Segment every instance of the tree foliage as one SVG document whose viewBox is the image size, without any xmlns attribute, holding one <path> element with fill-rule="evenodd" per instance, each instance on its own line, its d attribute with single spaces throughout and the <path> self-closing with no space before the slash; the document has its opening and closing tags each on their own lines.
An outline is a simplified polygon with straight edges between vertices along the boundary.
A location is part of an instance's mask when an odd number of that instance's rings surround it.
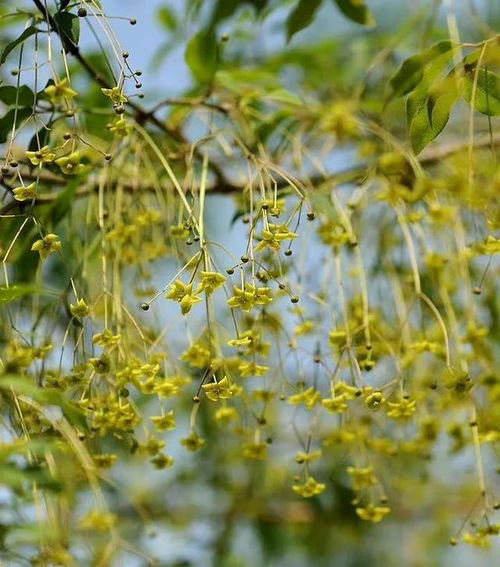
<svg viewBox="0 0 500 567">
<path fill-rule="evenodd" d="M 139 5 L 116 21 L 106 1 L 29 0 L 0 6 L 0 259 L 0 481 L 5 488 L 0 519 L 0 558 L 7 565 L 332 565 L 401 565 L 403 541 L 409 566 L 456 564 L 456 544 L 491 548 L 500 530 L 496 454 L 500 433 L 498 264 L 500 220 L 499 195 L 500 35 L 494 30 L 500 19 L 497 2 L 431 2 L 387 4 L 360 0 L 197 0 L 159 5 L 156 21 L 164 36 L 149 71 L 135 69 L 134 34 L 147 33 Z M 193 82 L 186 91 L 168 98 L 154 82 L 157 71 L 180 45 Z M 484 560 L 493 563 L 494 546 Z"/>
</svg>

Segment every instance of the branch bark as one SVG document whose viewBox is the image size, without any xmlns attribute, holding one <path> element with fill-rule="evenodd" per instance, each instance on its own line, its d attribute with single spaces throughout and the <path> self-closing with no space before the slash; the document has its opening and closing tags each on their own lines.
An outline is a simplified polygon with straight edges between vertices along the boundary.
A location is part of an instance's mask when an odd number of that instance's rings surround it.
<svg viewBox="0 0 500 567">
<path fill-rule="evenodd" d="M 326 183 L 341 185 L 350 183 L 358 184 L 364 180 L 370 165 L 362 164 L 327 175 L 315 175 L 306 180 L 298 180 L 301 187 L 316 187 Z M 419 157 L 420 164 L 424 166 L 431 166 L 452 155 L 468 148 L 468 143 L 455 142 L 436 147 L 425 152 Z M 234 183 L 229 180 L 218 180 L 212 185 L 207 188 L 207 193 L 228 195 L 240 193 L 244 190 L 244 186 Z M 67 178 L 61 177 L 46 173 L 33 174 L 28 171 L 22 173 L 22 177 L 27 181 L 41 181 L 52 186 L 57 185 L 63 187 L 67 182 Z M 474 142 L 474 149 L 484 149 L 491 145 L 495 147 L 500 146 L 500 133 L 491 138 L 485 137 Z M 32 204 L 37 206 L 51 204 L 58 198 L 59 192 L 38 195 Z M 87 196 L 97 191 L 97 184 L 90 183 L 76 191 L 75 197 L 79 198 Z M 0 210 L 0 214 L 5 214 L 20 206 L 26 207 L 28 203 L 21 203 L 12 199 Z M 135 185 L 126 184 L 122 186 L 124 192 L 133 193 L 137 191 Z M 282 189 L 289 184 L 282 178 L 278 183 L 278 189 Z M 12 193 L 12 189 L 0 175 L 0 181 L 7 190 Z M 141 191 L 154 191 L 155 187 L 141 186 Z"/>
</svg>

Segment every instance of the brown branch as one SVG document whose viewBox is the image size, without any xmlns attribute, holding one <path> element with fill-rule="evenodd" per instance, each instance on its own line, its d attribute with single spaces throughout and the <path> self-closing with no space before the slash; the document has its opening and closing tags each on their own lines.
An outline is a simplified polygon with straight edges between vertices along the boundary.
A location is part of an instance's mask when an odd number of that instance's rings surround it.
<svg viewBox="0 0 500 567">
<path fill-rule="evenodd" d="M 362 164 L 328 175 L 315 175 L 306 180 L 300 180 L 298 184 L 302 187 L 316 187 L 326 183 L 341 185 L 349 183 L 360 183 L 366 178 L 366 174 L 369 167 L 367 164 Z M 449 143 L 424 152 L 418 159 L 421 165 L 432 165 L 454 154 L 468 149 L 469 143 Z M 34 173 L 27 171 L 21 174 L 23 179 L 27 181 L 39 181 L 53 186 L 57 185 L 63 187 L 67 182 L 67 178 L 59 177 L 49 173 Z M 215 194 L 234 194 L 241 193 L 245 187 L 227 180 L 217 181 L 207 188 L 207 192 Z M 500 146 L 500 133 L 491 138 L 487 137 L 474 142 L 474 149 L 484 149 L 491 145 L 495 147 Z M 32 205 L 45 205 L 53 203 L 59 197 L 59 192 L 38 195 Z M 97 184 L 89 184 L 78 189 L 75 194 L 76 198 L 85 197 L 97 191 Z M 5 214 L 19 206 L 27 206 L 27 204 L 12 200 L 0 210 L 0 214 Z M 130 193 L 138 192 L 136 186 L 128 183 L 121 186 L 125 192 Z M 278 183 L 277 189 L 282 189 L 289 185 L 285 179 L 281 179 Z M 7 184 L 0 174 L 0 181 L 7 190 L 12 192 L 12 188 Z M 141 191 L 155 191 L 154 186 L 141 186 Z"/>
<path fill-rule="evenodd" d="M 59 36 L 64 50 L 75 58 L 86 72 L 97 84 L 103 88 L 111 88 L 114 86 L 99 72 L 90 63 L 82 54 L 77 44 L 64 34 L 46 7 L 42 4 L 41 0 L 33 0 L 34 4 L 43 16 L 49 27 Z M 138 104 L 132 101 L 128 100 L 127 105 L 134 111 L 135 119 L 139 125 L 146 122 L 150 122 L 176 142 L 180 144 L 188 146 L 189 142 L 179 130 L 170 128 L 156 116 L 155 109 L 148 111 Z M 219 182 L 223 184 L 227 182 L 222 169 L 218 164 L 211 162 L 209 166 Z M 210 105 L 212 107 L 222 111 L 222 107 L 208 103 L 203 103 L 204 106 Z M 194 148 L 194 155 L 201 159 L 202 157 L 197 148 Z M 180 99 L 186 102 L 188 99 Z"/>
<path fill-rule="evenodd" d="M 203 107 L 220 113 L 226 115 L 229 113 L 230 109 L 228 106 L 207 101 L 203 98 L 196 98 L 191 99 L 187 98 L 168 98 L 161 101 L 149 112 L 153 113 L 165 106 L 178 106 L 199 107 Z"/>
</svg>

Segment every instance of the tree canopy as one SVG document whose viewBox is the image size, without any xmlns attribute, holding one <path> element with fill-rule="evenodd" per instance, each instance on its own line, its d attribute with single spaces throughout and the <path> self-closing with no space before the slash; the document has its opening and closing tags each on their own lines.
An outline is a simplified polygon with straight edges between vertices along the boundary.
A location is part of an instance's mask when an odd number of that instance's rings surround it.
<svg viewBox="0 0 500 567">
<path fill-rule="evenodd" d="M 0 4 L 0 564 L 9 566 L 140 565 L 237 567 L 327 565 L 351 567 L 492 565 L 498 550 L 500 404 L 498 266 L 500 247 L 500 130 L 500 6 L 496 0 L 371 1 L 367 0 L 158 0 L 153 21 L 141 18 L 152 6 L 108 0 L 21 0 Z M 147 56 L 134 44 L 153 30 L 161 30 L 161 42 Z M 178 88 L 181 74 L 189 73 L 189 85 Z"/>
</svg>

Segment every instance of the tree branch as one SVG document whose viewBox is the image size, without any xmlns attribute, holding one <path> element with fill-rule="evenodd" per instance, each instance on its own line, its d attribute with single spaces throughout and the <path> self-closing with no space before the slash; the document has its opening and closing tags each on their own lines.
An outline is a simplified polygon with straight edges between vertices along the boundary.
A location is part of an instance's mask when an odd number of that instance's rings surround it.
<svg viewBox="0 0 500 567">
<path fill-rule="evenodd" d="M 57 23 L 51 15 L 47 8 L 42 4 L 41 0 L 33 0 L 34 4 L 43 16 L 46 21 L 48 26 L 59 36 L 64 50 L 73 56 L 87 73 L 97 84 L 103 88 L 112 88 L 113 86 L 102 74 L 98 72 L 82 54 L 78 46 L 69 38 L 63 34 Z M 128 99 L 127 104 L 134 112 L 136 121 L 140 124 L 150 122 L 176 142 L 180 144 L 188 146 L 190 143 L 179 130 L 170 128 L 155 115 L 156 108 L 149 112 L 140 105 Z M 224 184 L 227 181 L 222 170 L 218 164 L 212 162 L 208 165 L 219 181 Z M 203 103 L 203 106 L 208 106 L 215 110 L 222 111 L 222 107 L 208 103 Z M 203 158 L 196 147 L 193 154 L 200 159 Z M 188 99 L 180 99 L 186 103 Z"/>
<path fill-rule="evenodd" d="M 316 187 L 325 183 L 331 183 L 339 185 L 350 183 L 361 183 L 364 179 L 369 168 L 368 164 L 362 164 L 327 175 L 315 175 L 306 180 L 300 180 L 299 185 L 303 187 Z M 468 148 L 468 143 L 449 143 L 426 151 L 418 158 L 421 165 L 430 166 L 452 155 Z M 207 193 L 227 195 L 241 193 L 245 187 L 227 180 L 221 181 L 217 179 L 214 184 L 207 188 Z M 51 185 L 66 186 L 67 178 L 57 176 L 47 173 L 34 173 L 27 171 L 21 174 L 26 181 L 39 181 Z M 491 145 L 495 147 L 500 146 L 500 133 L 491 138 L 485 137 L 474 142 L 474 149 L 484 149 Z M 45 205 L 53 203 L 59 197 L 59 192 L 38 195 L 32 205 Z M 91 183 L 76 190 L 75 197 L 79 198 L 87 196 L 97 191 L 97 184 Z M 5 214 L 19 206 L 27 204 L 12 200 L 0 210 L 0 214 Z M 137 192 L 136 185 L 125 184 L 121 186 L 125 192 L 130 193 Z M 277 189 L 283 189 L 289 184 L 284 178 L 277 183 Z M 12 194 L 12 188 L 5 182 L 0 173 L 0 183 Z M 141 186 L 141 192 L 156 191 L 153 186 Z"/>
</svg>

